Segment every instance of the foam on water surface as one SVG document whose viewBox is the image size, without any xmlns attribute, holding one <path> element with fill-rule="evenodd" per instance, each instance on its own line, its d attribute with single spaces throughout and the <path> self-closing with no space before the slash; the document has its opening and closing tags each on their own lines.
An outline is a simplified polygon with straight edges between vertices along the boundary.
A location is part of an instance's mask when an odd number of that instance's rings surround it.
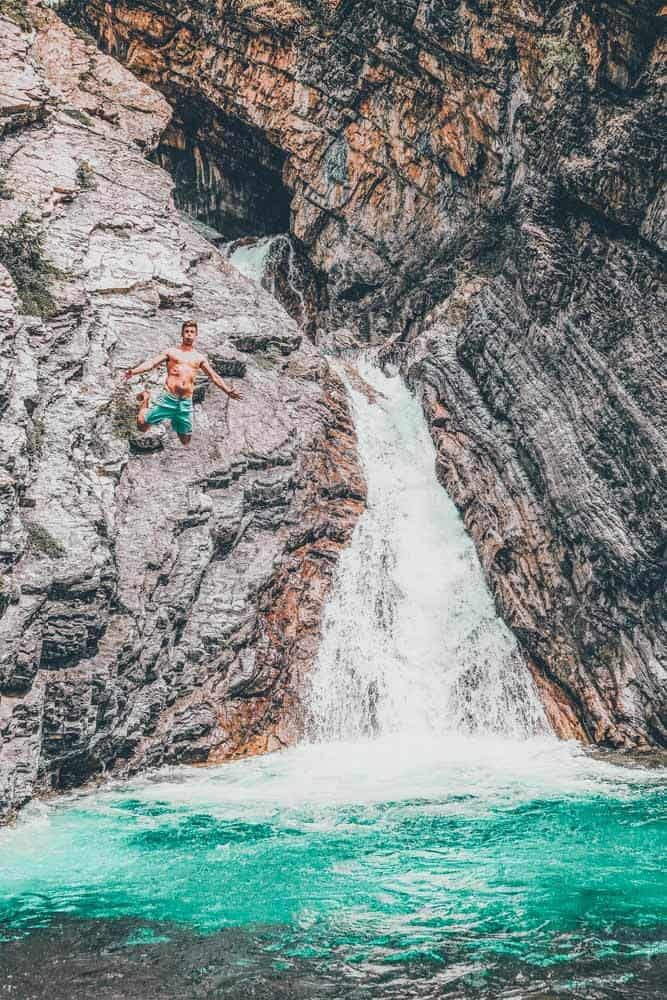
<svg viewBox="0 0 667 1000">
<path fill-rule="evenodd" d="M 361 743 L 322 743 L 209 769 L 178 768 L 94 793 L 71 795 L 64 801 L 31 805 L 16 827 L 0 833 L 0 923 L 7 938 L 65 919 L 94 920 L 135 918 L 148 921 L 158 938 L 171 935 L 162 926 L 181 924 L 208 935 L 233 928 L 268 934 L 265 945 L 283 955 L 326 963 L 343 961 L 362 970 L 421 957 L 437 966 L 453 960 L 471 962 L 477 973 L 509 959 L 543 970 L 584 953 L 600 962 L 608 952 L 618 959 L 662 953 L 667 900 L 664 772 L 597 760 L 581 748 L 543 736 L 524 740 L 451 734 L 446 740 L 383 739 Z"/>
</svg>

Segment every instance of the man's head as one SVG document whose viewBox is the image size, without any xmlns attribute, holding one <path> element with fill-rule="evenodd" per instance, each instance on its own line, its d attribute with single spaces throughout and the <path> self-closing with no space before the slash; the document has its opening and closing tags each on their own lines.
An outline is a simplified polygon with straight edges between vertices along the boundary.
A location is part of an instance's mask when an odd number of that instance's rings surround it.
<svg viewBox="0 0 667 1000">
<path fill-rule="evenodd" d="M 183 323 L 181 331 L 182 341 L 183 344 L 189 346 L 193 346 L 198 333 L 197 323 L 193 321 L 189 320 Z"/>
</svg>

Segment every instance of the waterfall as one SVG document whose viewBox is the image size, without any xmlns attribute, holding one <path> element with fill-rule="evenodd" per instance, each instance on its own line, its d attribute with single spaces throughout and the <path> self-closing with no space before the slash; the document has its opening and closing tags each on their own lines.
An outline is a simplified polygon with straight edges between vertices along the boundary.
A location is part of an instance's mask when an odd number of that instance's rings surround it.
<svg viewBox="0 0 667 1000">
<path fill-rule="evenodd" d="M 367 386 L 341 371 L 353 404 L 359 451 L 368 486 L 368 505 L 337 568 L 333 589 L 324 613 L 322 641 L 307 692 L 312 737 L 319 741 L 348 741 L 394 734 L 434 738 L 448 732 L 469 733 L 482 732 L 520 738 L 548 730 L 531 678 L 511 633 L 498 617 L 473 546 L 454 505 L 436 479 L 434 468 L 435 453 L 420 406 L 399 377 L 387 377 L 368 363 L 359 369 Z"/>
<path fill-rule="evenodd" d="M 305 290 L 305 277 L 297 256 L 293 240 L 286 233 L 244 241 L 234 241 L 224 245 L 220 248 L 231 264 L 245 276 L 261 285 L 281 303 L 297 322 L 302 323 L 308 317 L 308 306 Z"/>
<path fill-rule="evenodd" d="M 455 507 L 435 477 L 435 451 L 419 405 L 399 376 L 387 377 L 369 362 L 359 366 L 360 377 L 339 367 L 353 405 L 360 457 L 368 485 L 368 506 L 337 566 L 333 590 L 324 612 L 322 641 L 305 696 L 311 737 L 319 741 L 349 741 L 395 734 L 433 738 L 446 732 L 469 733 L 481 732 L 518 738 L 549 731 L 531 677 L 511 632 L 497 615 L 474 548 Z M 266 281 L 272 258 L 289 238 L 279 235 L 229 247 L 229 261 L 246 276 L 258 282 Z M 290 252 L 286 277 L 291 288 L 295 264 Z"/>
<path fill-rule="evenodd" d="M 288 235 L 282 234 L 273 239 L 267 259 L 267 264 L 274 263 L 274 267 L 266 267 L 267 282 L 265 286 L 276 298 L 281 299 L 276 279 L 276 265 L 279 265 L 281 255 L 286 251 L 286 263 L 284 279 L 297 307 L 298 316 L 305 317 L 307 313 L 307 305 L 303 290 L 303 276 L 300 272 L 293 241 Z"/>
<path fill-rule="evenodd" d="M 267 260 L 276 237 L 268 236 L 245 242 L 236 241 L 221 247 L 222 253 L 227 253 L 229 262 L 246 277 L 257 282 L 261 283 L 265 271 Z"/>
</svg>

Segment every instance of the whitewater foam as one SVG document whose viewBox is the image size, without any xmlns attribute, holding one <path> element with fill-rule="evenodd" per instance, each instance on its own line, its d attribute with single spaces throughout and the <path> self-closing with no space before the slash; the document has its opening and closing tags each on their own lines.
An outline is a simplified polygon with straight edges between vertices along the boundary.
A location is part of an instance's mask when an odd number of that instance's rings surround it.
<svg viewBox="0 0 667 1000">
<path fill-rule="evenodd" d="M 531 678 L 511 633 L 498 617 L 472 543 L 453 504 L 436 479 L 434 449 L 419 404 L 399 377 L 387 377 L 369 363 L 359 369 L 371 392 L 363 393 L 342 371 L 352 401 L 360 456 L 368 487 L 368 505 L 337 568 L 333 592 L 324 613 L 322 642 L 306 697 L 312 714 L 311 737 L 324 740 L 352 740 L 387 734 L 484 732 L 519 738 L 546 732 L 546 723 Z"/>
</svg>

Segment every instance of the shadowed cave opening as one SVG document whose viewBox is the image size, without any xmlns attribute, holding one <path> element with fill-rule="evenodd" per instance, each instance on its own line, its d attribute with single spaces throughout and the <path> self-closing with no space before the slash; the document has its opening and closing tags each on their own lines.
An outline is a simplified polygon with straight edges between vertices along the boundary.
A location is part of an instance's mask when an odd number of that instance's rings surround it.
<svg viewBox="0 0 667 1000">
<path fill-rule="evenodd" d="M 163 92 L 172 108 L 172 118 L 149 158 L 169 173 L 174 181 L 174 202 L 180 211 L 214 231 L 204 233 L 213 243 L 227 243 L 247 237 L 259 238 L 290 233 L 291 193 L 281 180 L 286 155 L 261 129 L 237 117 L 228 115 L 202 94 L 170 85 L 162 88 L 153 80 L 150 84 Z M 127 64 L 128 42 L 120 37 L 108 38 L 90 14 L 86 0 L 52 0 L 59 16 L 73 29 L 82 33 L 100 49 L 123 64 Z"/>
<path fill-rule="evenodd" d="M 151 158 L 171 175 L 175 182 L 174 199 L 179 210 L 218 233 L 221 243 L 249 237 L 262 237 L 289 232 L 291 195 L 281 180 L 285 154 L 270 143 L 264 133 L 239 119 L 230 118 L 198 96 L 197 101 L 182 101 L 175 107 L 174 115 Z"/>
<path fill-rule="evenodd" d="M 172 108 L 172 118 L 149 157 L 174 179 L 173 202 L 206 239 L 220 249 L 234 267 L 269 290 L 312 341 L 316 339 L 318 322 L 329 306 L 328 278 L 311 260 L 306 246 L 292 234 L 291 217 L 292 194 L 282 180 L 287 154 L 262 129 L 226 112 L 206 97 L 186 85 L 182 90 L 173 80 L 164 85 L 150 81 L 166 97 Z M 65 0 L 57 4 L 59 14 L 68 25 L 86 34 L 94 44 L 123 63 L 127 62 L 128 44 L 122 37 L 109 38 L 89 14 L 88 4 L 79 0 Z"/>
<path fill-rule="evenodd" d="M 171 175 L 175 183 L 174 200 L 177 208 L 196 224 L 204 236 L 224 253 L 232 264 L 253 277 L 275 296 L 310 337 L 314 335 L 318 310 L 325 301 L 325 281 L 313 268 L 302 245 L 291 234 L 290 204 L 291 194 L 281 179 L 286 156 L 261 130 L 239 119 L 227 115 L 198 94 L 196 99 L 184 97 L 176 103 L 173 116 L 151 158 Z"/>
</svg>

